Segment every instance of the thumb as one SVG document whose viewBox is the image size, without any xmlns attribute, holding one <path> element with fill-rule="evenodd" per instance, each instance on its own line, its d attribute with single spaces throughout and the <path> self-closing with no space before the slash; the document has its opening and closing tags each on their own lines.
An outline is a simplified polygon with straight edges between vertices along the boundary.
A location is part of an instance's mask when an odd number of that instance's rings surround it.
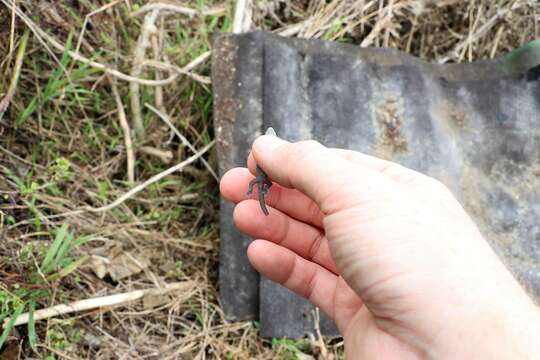
<svg viewBox="0 0 540 360">
<path fill-rule="evenodd" d="M 304 141 L 291 143 L 277 137 L 265 135 L 255 140 L 252 149 L 252 153 L 248 161 L 248 165 L 253 173 L 256 165 L 260 166 L 272 180 L 285 187 L 297 189 L 312 199 L 325 214 L 340 210 L 356 204 L 366 198 L 372 199 L 377 193 L 384 192 L 386 186 L 393 183 L 389 178 L 359 163 L 347 160 L 330 149 L 315 141 Z"/>
</svg>

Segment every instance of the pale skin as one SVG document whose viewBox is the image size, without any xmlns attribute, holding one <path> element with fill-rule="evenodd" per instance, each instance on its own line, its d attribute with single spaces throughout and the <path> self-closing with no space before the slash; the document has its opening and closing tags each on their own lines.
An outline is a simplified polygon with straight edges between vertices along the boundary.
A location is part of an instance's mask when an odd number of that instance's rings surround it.
<svg viewBox="0 0 540 360">
<path fill-rule="evenodd" d="M 249 261 L 260 273 L 306 298 L 334 319 L 344 339 L 347 359 L 540 359 L 540 311 L 494 253 L 473 222 L 448 189 L 436 180 L 396 164 L 352 151 L 327 148 L 313 141 L 290 143 L 273 136 L 263 136 L 254 141 L 247 168 L 235 168 L 224 174 L 220 185 L 222 196 L 236 204 L 233 221 L 240 230 L 256 239 L 248 248 Z M 246 190 L 255 173 L 256 163 L 263 169 L 274 183 L 267 197 L 269 216 L 263 214 L 257 200 L 245 198 Z"/>
</svg>

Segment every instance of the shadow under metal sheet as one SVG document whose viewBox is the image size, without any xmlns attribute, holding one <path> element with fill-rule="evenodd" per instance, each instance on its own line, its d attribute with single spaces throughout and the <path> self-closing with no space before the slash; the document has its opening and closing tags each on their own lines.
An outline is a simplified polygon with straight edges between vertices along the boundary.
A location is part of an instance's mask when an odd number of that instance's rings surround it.
<svg viewBox="0 0 540 360">
<path fill-rule="evenodd" d="M 220 173 L 236 166 L 244 166 L 252 141 L 271 125 L 281 137 L 291 141 L 315 139 L 330 147 L 348 148 L 391 160 L 434 177 L 448 185 L 474 219 L 497 253 L 536 300 L 540 300 L 540 42 L 535 42 L 497 60 L 464 64 L 432 64 L 400 52 L 388 49 L 363 49 L 356 46 L 312 40 L 288 39 L 261 32 L 238 35 L 221 35 L 216 39 L 213 54 L 213 74 L 215 123 Z M 305 301 L 280 286 L 258 276 L 248 263 L 245 250 L 250 239 L 238 232 L 232 221 L 233 205 L 222 202 L 221 214 L 220 287 L 222 307 L 230 320 L 261 319 L 261 336 L 298 338 L 314 332 L 313 308 Z M 323 333 L 336 334 L 331 321 L 321 315 Z"/>
</svg>

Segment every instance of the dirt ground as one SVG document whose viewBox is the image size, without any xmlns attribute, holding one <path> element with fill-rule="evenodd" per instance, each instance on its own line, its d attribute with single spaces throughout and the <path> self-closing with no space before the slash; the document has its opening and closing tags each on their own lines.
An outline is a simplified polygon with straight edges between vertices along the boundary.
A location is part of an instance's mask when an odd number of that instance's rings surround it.
<svg viewBox="0 0 540 360">
<path fill-rule="evenodd" d="M 190 0 L 74 0 L 60 1 L 0 0 L 0 322 L 0 359 L 247 359 L 306 359 L 343 357 L 341 339 L 267 340 L 258 337 L 258 322 L 226 323 L 218 301 L 217 277 L 219 240 L 218 193 L 212 123 L 212 90 L 209 61 L 213 34 L 233 30 L 235 7 L 234 1 Z M 260 29 L 293 36 L 352 43 L 364 47 L 392 47 L 435 62 L 464 62 L 498 57 L 540 36 L 540 2 L 521 0 L 430 1 L 386 0 L 307 1 L 255 0 L 244 14 L 248 20 L 241 29 Z M 52 306 L 71 303 L 71 312 L 56 317 Z M 27 323 L 14 327 L 16 318 Z"/>
</svg>

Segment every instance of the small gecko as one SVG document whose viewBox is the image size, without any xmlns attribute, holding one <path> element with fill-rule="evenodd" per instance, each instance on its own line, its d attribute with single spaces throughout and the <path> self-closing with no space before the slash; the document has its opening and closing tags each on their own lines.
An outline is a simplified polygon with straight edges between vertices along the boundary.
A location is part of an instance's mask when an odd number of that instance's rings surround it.
<svg viewBox="0 0 540 360">
<path fill-rule="evenodd" d="M 270 214 L 266 206 L 265 197 L 268 193 L 269 189 L 272 185 L 272 182 L 266 173 L 257 165 L 256 168 L 256 177 L 249 183 L 249 187 L 246 196 L 249 197 L 252 195 L 254 186 L 257 185 L 259 202 L 262 210 L 266 217 Z M 270 135 L 277 136 L 276 133 L 272 127 L 269 127 L 264 135 Z"/>
</svg>

